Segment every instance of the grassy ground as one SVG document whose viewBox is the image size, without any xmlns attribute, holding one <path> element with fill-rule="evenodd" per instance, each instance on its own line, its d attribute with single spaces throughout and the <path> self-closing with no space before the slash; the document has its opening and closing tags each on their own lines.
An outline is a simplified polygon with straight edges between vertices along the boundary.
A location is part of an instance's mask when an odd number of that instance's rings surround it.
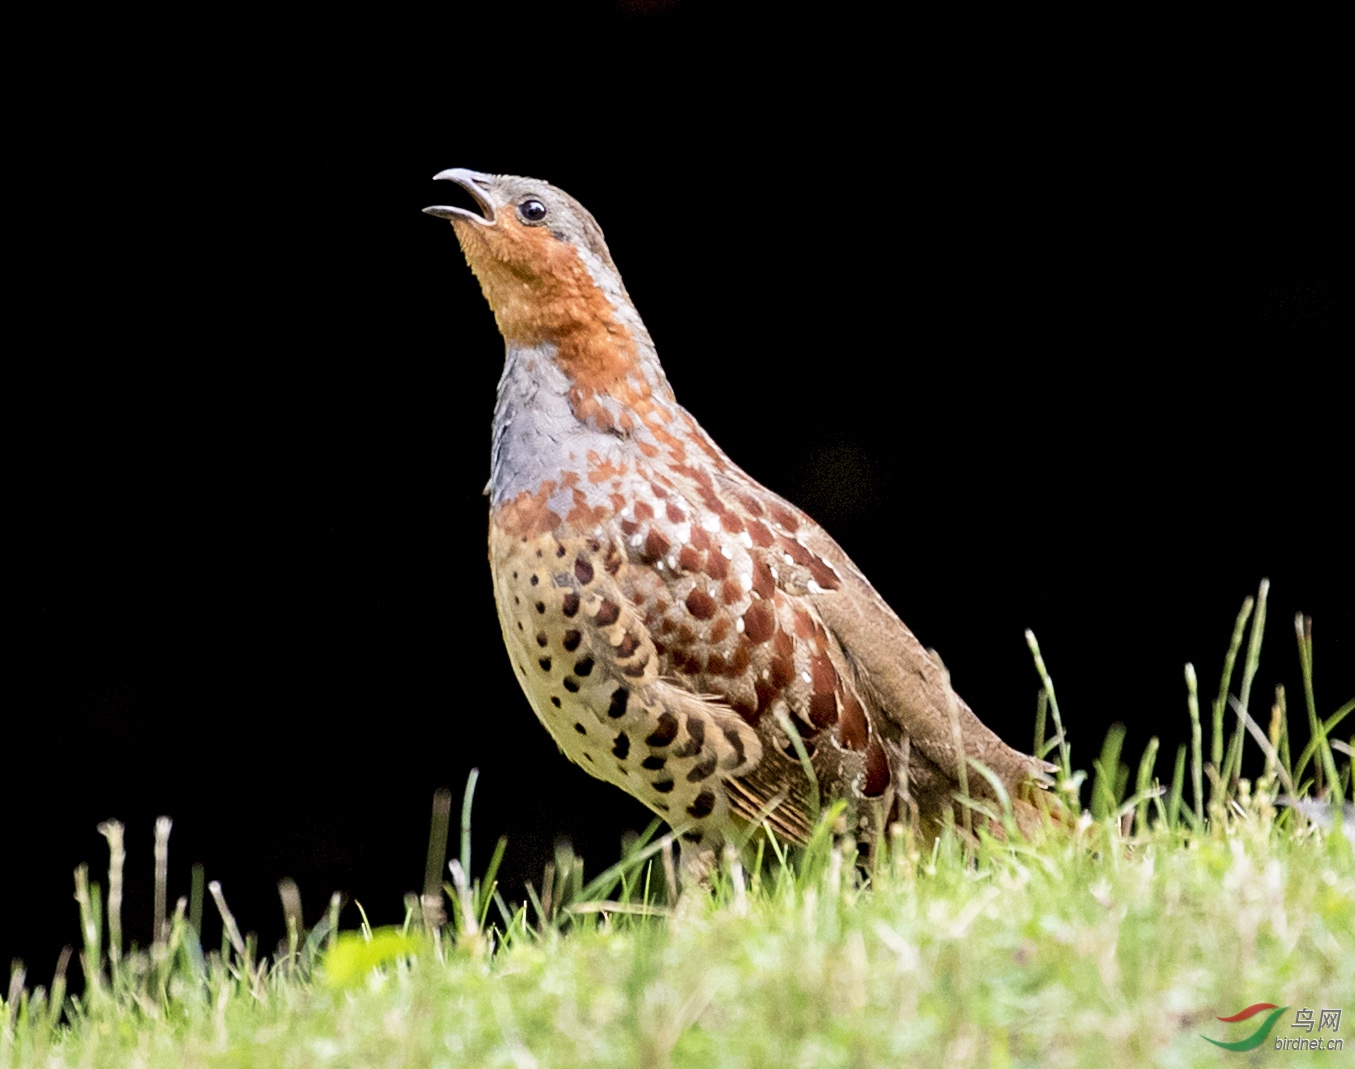
<svg viewBox="0 0 1355 1069">
<path fill-rule="evenodd" d="M 1151 750 L 1138 770 L 1120 764 L 1120 732 L 1109 735 L 1085 785 L 1073 768 L 1052 685 L 1046 680 L 1050 754 L 1058 759 L 1076 830 L 1051 826 L 1027 838 L 977 829 L 1008 816 L 1000 810 L 925 843 L 897 824 L 873 858 L 858 858 L 830 809 L 808 848 L 786 852 L 774 839 L 727 856 L 712 893 L 670 899 L 666 839 L 641 838 L 618 865 L 585 883 L 580 861 L 562 853 L 524 906 L 509 905 L 492 892 L 496 857 L 480 881 L 467 886 L 468 844 L 451 866 L 450 917 L 440 925 L 440 898 L 411 899 L 405 929 L 336 933 L 328 921 L 308 933 L 294 928 L 290 948 L 271 962 L 258 960 L 213 888 L 228 929 L 221 951 L 203 955 L 195 935 L 202 890 L 165 920 L 151 951 L 116 957 L 121 829 L 106 827 L 112 849 L 107 910 L 100 887 L 78 876 L 89 984 L 79 999 L 26 988 L 17 969 L 0 1012 L 0 1065 L 479 1066 L 1109 1066 L 1256 1064 L 1288 1056 L 1274 1049 L 1276 1038 L 1345 1039 L 1355 1023 L 1308 1033 L 1291 1027 L 1299 1008 L 1355 1010 L 1355 854 L 1340 815 L 1350 788 L 1350 745 L 1329 737 L 1355 702 L 1320 720 L 1311 703 L 1311 648 L 1298 621 L 1309 745 L 1291 752 L 1285 698 L 1277 693 L 1268 731 L 1244 718 L 1264 624 L 1264 586 L 1258 604 L 1243 606 L 1221 688 L 1193 747 L 1177 755 L 1168 784 L 1156 783 Z M 1204 1040 L 1244 1041 L 1266 1017 L 1230 1024 L 1216 1020 L 1260 1001 L 1287 1008 L 1264 1043 L 1249 1054 L 1223 1050 Z M 1236 777 L 1247 737 L 1266 754 L 1266 773 L 1253 784 Z M 441 872 L 447 800 L 436 804 L 432 872 Z M 1349 1053 L 1331 1049 L 1296 1055 L 1323 1064 L 1349 1064 Z M 284 909 L 297 914 L 292 890 L 283 884 Z M 1237 707 L 1226 698 L 1240 667 Z M 1310 800 L 1277 808 L 1277 798 Z"/>
</svg>

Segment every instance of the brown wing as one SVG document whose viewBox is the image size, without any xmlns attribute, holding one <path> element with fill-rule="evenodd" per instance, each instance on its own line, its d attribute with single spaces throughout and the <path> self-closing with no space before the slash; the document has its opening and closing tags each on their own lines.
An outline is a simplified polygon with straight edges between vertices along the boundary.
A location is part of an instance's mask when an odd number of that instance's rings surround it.
<svg viewBox="0 0 1355 1069">
<path fill-rule="evenodd" d="M 759 733 L 763 757 L 731 787 L 730 806 L 747 821 L 775 802 L 773 826 L 792 838 L 802 838 L 808 825 L 809 783 L 783 726 L 791 723 L 809 748 L 823 798 L 882 799 L 907 776 L 920 804 L 950 806 L 957 766 L 945 674 L 838 547 L 813 521 L 712 452 L 715 464 L 678 463 L 639 469 L 615 481 L 615 510 L 603 523 L 609 544 L 620 546 L 615 578 L 652 644 L 659 674 L 672 685 L 695 694 L 717 696 Z M 966 753 L 990 767 L 1013 790 L 1045 766 L 1007 746 L 957 699 Z"/>
</svg>

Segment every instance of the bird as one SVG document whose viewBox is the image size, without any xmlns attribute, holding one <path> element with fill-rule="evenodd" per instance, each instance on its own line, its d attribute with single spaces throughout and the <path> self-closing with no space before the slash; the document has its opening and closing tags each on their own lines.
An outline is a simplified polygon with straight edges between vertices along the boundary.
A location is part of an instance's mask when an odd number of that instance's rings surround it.
<svg viewBox="0 0 1355 1069">
<path fill-rule="evenodd" d="M 838 823 L 869 844 L 898 818 L 922 834 L 962 820 L 956 791 L 997 802 L 996 782 L 1028 818 L 1053 766 L 1008 746 L 956 695 L 940 657 L 922 645 L 828 533 L 800 509 L 744 473 L 678 401 L 593 214 L 561 189 L 539 179 L 453 168 L 434 175 L 468 192 L 475 208 L 435 205 L 422 210 L 450 223 L 505 342 L 505 358 L 493 419 L 489 482 L 489 558 L 499 621 L 513 671 L 535 714 L 570 760 L 635 797 L 669 825 L 680 841 L 683 869 L 702 878 L 727 847 L 764 828 L 791 842 L 807 842 L 823 804 L 846 802 Z"/>
</svg>

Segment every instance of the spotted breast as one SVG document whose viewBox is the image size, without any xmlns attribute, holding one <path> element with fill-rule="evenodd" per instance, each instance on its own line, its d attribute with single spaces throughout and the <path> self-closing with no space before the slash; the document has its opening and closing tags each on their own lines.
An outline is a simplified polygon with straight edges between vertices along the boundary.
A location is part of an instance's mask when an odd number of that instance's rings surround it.
<svg viewBox="0 0 1355 1069">
<path fill-rule="evenodd" d="M 685 859 L 695 870 L 709 865 L 715 849 L 739 827 L 765 821 L 784 837 L 803 841 L 812 825 L 815 800 L 845 799 L 863 838 L 898 814 L 935 828 L 952 806 L 959 765 L 971 758 L 993 771 L 1013 798 L 1029 797 L 1049 766 L 1006 745 L 955 695 L 937 658 L 924 649 L 831 538 L 812 519 L 740 470 L 678 403 L 592 215 L 564 192 L 539 180 L 454 169 L 438 174 L 467 191 L 474 206 L 424 209 L 450 221 L 506 340 L 506 359 L 495 412 L 490 483 L 490 557 L 500 622 L 514 671 L 535 713 L 571 761 L 634 795 L 682 833 Z M 975 775 L 970 790 L 986 795 L 989 785 Z"/>
</svg>

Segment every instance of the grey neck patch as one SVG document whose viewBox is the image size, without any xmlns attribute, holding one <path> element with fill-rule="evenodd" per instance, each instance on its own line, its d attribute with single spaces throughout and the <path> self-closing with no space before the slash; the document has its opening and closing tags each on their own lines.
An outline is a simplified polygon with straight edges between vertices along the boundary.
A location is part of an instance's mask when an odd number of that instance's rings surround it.
<svg viewBox="0 0 1355 1069">
<path fill-rule="evenodd" d="M 559 485 L 565 471 L 585 472 L 590 451 L 618 462 L 632 447 L 629 441 L 578 420 L 568 399 L 572 382 L 555 363 L 555 345 L 547 343 L 531 348 L 507 347 L 505 365 L 499 385 L 493 425 L 491 473 L 487 491 L 494 507 L 524 491 L 535 494 L 545 481 L 554 481 L 557 487 L 551 499 L 551 508 L 563 517 L 572 505 L 572 494 Z"/>
</svg>

